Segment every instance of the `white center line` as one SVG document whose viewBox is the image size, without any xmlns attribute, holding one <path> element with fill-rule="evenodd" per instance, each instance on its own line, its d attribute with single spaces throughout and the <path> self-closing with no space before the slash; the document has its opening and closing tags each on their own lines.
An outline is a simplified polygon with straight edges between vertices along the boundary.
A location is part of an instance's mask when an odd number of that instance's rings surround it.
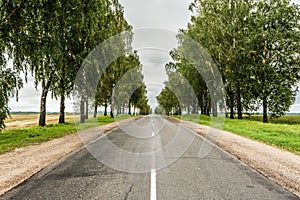
<svg viewBox="0 0 300 200">
<path fill-rule="evenodd" d="M 151 186 L 150 190 L 151 190 L 150 196 L 150 200 L 156 200 L 156 177 L 155 160 L 155 151 L 154 153 L 155 145 L 155 138 L 154 138 L 152 146 L 153 155 L 153 159 L 151 173 Z M 153 128 L 153 121 L 152 123 L 152 137 L 156 136 L 155 135 Z"/>
<path fill-rule="evenodd" d="M 156 200 L 156 171 L 157 170 L 153 169 L 151 171 L 151 187 L 150 200 Z"/>
</svg>

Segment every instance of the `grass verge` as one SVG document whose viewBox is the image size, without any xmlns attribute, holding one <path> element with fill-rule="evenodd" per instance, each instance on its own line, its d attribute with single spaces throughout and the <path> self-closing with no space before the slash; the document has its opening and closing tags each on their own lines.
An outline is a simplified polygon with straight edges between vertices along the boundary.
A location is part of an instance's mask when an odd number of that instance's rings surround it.
<svg viewBox="0 0 300 200">
<path fill-rule="evenodd" d="M 120 115 L 113 119 L 108 116 L 106 117 L 102 116 L 98 116 L 96 120 L 92 118 L 85 121 L 87 122 L 76 126 L 74 122 L 71 122 L 63 124 L 51 124 L 44 127 L 34 126 L 30 127 L 11 130 L 3 130 L 0 134 L 0 154 L 14 150 L 14 149 L 23 147 L 44 142 L 67 135 L 74 133 L 78 130 L 86 129 L 114 122 L 116 120 L 120 120 L 125 119 L 131 117 L 127 115 Z"/>
<path fill-rule="evenodd" d="M 300 115 L 289 115 L 281 118 L 270 120 L 271 123 L 265 124 L 257 120 L 261 119 L 261 116 L 248 117 L 243 120 L 231 119 L 225 118 L 224 123 L 223 130 L 225 130 L 248 138 L 266 143 L 295 153 L 300 156 Z M 181 117 L 179 116 L 173 116 L 185 120 L 191 121 L 205 125 L 210 125 L 211 118 L 209 116 L 205 116 L 201 115 L 199 119 L 199 115 L 185 115 Z"/>
</svg>

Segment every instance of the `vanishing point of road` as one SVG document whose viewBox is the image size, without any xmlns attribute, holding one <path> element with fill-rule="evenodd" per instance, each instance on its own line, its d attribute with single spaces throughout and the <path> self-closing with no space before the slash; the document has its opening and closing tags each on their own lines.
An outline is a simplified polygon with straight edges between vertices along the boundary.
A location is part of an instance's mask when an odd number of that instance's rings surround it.
<svg viewBox="0 0 300 200">
<path fill-rule="evenodd" d="M 291 199 L 300 199 L 271 181 L 233 156 L 219 148 L 206 145 L 208 149 L 207 153 L 204 157 L 199 156 L 199 152 L 208 142 L 188 129 L 159 116 L 148 116 L 130 122 L 113 131 L 105 137 L 101 137 L 75 152 L 35 175 L 17 187 L 0 197 L 0 199 L 99 199 L 107 200 L 114 199 L 130 199 L 145 200 L 150 199 L 173 200 L 180 199 L 184 200 L 195 199 L 250 199 L 268 199 L 272 200 Z"/>
</svg>

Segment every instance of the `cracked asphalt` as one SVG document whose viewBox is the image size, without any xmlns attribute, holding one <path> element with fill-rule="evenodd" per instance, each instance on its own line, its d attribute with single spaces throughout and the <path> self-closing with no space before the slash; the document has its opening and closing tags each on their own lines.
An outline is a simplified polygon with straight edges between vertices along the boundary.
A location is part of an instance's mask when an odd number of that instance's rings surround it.
<svg viewBox="0 0 300 200">
<path fill-rule="evenodd" d="M 275 200 L 284 199 L 300 199 L 291 193 L 272 182 L 236 158 L 217 147 L 210 149 L 208 155 L 202 159 L 198 157 L 199 151 L 203 144 L 203 139 L 197 136 L 191 131 L 161 117 L 148 116 L 132 122 L 110 133 L 106 139 L 102 137 L 79 150 L 43 170 L 12 190 L 3 195 L 0 199 L 102 199 L 150 199 L 151 168 L 156 169 L 156 199 L 266 199 Z M 131 152 L 136 154 L 129 158 L 125 157 L 122 153 L 112 152 L 107 142 L 108 140 L 117 147 L 127 152 Z M 95 158 L 105 159 L 104 164 Z M 150 157 L 153 151 L 157 152 Z"/>
</svg>

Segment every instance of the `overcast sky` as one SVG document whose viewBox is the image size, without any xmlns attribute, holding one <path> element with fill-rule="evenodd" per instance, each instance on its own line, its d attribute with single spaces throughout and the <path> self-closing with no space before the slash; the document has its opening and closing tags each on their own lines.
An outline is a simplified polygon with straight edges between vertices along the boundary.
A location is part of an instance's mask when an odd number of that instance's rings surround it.
<svg viewBox="0 0 300 200">
<path fill-rule="evenodd" d="M 138 50 L 143 66 L 143 71 L 146 84 L 148 88 L 148 95 L 151 104 L 155 104 L 155 98 L 163 86 L 163 82 L 167 79 L 164 69 L 164 65 L 170 60 L 168 53 L 171 49 L 176 47 L 176 41 L 174 37 L 179 28 L 185 28 L 190 19 L 191 13 L 188 11 L 188 7 L 192 0 L 120 0 L 120 2 L 124 7 L 125 13 L 125 17 L 129 23 L 133 26 L 137 38 L 134 42 L 134 48 Z M 39 111 L 39 107 L 41 91 L 39 87 L 37 91 L 35 91 L 32 80 L 25 84 L 19 95 L 19 102 L 16 102 L 15 99 L 11 99 L 9 105 L 12 111 Z M 47 112 L 59 112 L 59 102 L 52 99 L 48 94 L 47 105 Z M 300 112 L 300 95 L 298 95 L 296 103 L 291 110 L 293 112 Z M 154 38 L 158 39 L 155 44 L 151 46 L 153 48 L 146 48 L 150 45 L 140 42 L 144 40 L 142 39 L 151 41 Z M 71 100 L 67 100 L 66 105 L 66 112 L 73 112 L 72 102 Z M 161 30 L 160 37 L 154 36 L 153 28 L 158 28 Z M 297 3 L 300 3 L 300 0 L 293 0 Z M 147 35 L 145 30 L 149 30 Z"/>
</svg>

